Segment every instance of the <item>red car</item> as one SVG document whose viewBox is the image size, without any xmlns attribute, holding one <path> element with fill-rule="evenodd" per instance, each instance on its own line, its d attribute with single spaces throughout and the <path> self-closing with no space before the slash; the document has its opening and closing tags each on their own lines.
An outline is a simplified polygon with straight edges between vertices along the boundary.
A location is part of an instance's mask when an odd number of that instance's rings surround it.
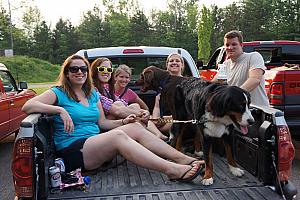
<svg viewBox="0 0 300 200">
<path fill-rule="evenodd" d="M 27 82 L 19 82 L 18 87 L 15 80 L 9 71 L 4 64 L 0 63 L 0 140 L 17 131 L 20 127 L 20 123 L 27 115 L 21 111 L 22 107 L 27 100 L 35 96 L 37 94 L 31 90 L 27 90 Z"/>
</svg>

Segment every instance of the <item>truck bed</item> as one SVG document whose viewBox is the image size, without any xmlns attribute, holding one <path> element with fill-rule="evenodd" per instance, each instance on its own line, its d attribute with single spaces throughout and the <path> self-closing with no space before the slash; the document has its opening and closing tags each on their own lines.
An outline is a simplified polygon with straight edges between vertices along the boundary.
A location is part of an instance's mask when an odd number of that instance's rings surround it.
<svg viewBox="0 0 300 200">
<path fill-rule="evenodd" d="M 282 199 L 277 193 L 272 191 L 270 188 L 263 185 L 255 177 L 245 170 L 245 175 L 240 178 L 236 177 L 230 173 L 226 159 L 214 153 L 214 184 L 210 186 L 203 186 L 201 183 L 201 176 L 197 177 L 194 181 L 189 183 L 173 182 L 169 181 L 167 176 L 158 172 L 140 167 L 128 161 L 123 162 L 123 157 L 118 157 L 108 164 L 106 168 L 99 169 L 94 175 L 89 175 L 91 178 L 91 183 L 88 191 L 83 191 L 76 189 L 70 189 L 50 194 L 48 199 L 74 199 L 74 198 L 91 200 L 96 199 L 102 200 L 109 199 L 115 200 L 120 199 L 131 199 L 160 200 L 169 199 L 167 200 L 178 199 L 194 200 L 203 199 L 243 199 L 241 200 L 250 199 L 256 200 L 269 199 L 271 200 Z"/>
</svg>

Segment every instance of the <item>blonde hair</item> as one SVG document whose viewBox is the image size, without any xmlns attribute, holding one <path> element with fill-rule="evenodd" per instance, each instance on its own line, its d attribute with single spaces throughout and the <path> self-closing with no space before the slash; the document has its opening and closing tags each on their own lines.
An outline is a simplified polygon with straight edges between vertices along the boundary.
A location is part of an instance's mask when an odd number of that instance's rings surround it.
<svg viewBox="0 0 300 200">
<path fill-rule="evenodd" d="M 71 65 L 72 61 L 78 59 L 83 61 L 88 68 L 87 74 L 87 78 L 85 82 L 82 87 L 83 90 L 87 98 L 88 97 L 91 95 L 92 89 L 92 80 L 90 74 L 90 66 L 88 61 L 84 58 L 78 55 L 73 54 L 66 59 L 62 65 L 60 73 L 58 77 L 57 87 L 58 86 L 62 88 L 65 93 L 66 91 L 67 96 L 75 100 L 75 101 L 79 102 L 79 100 L 74 91 L 72 87 L 72 85 L 67 75 L 69 71 L 70 63 Z"/>
<path fill-rule="evenodd" d="M 181 72 L 182 74 L 185 68 L 184 61 L 184 60 L 182 56 L 180 54 L 176 53 L 172 53 L 168 55 L 166 62 L 166 70 L 168 66 L 168 63 L 171 57 L 174 56 L 178 56 L 180 58 L 182 65 Z"/>
<path fill-rule="evenodd" d="M 132 72 L 131 68 L 124 64 L 122 64 L 117 67 L 119 68 L 116 68 L 115 72 L 115 76 L 113 77 L 116 77 L 123 71 L 129 74 L 130 78 L 132 74 Z"/>
</svg>

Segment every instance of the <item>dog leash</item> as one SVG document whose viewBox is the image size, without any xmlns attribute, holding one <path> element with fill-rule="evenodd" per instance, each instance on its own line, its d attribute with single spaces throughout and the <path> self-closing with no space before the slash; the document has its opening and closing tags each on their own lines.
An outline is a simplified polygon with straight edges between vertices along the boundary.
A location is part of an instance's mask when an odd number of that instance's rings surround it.
<svg viewBox="0 0 300 200">
<path fill-rule="evenodd" d="M 205 122 L 203 121 L 194 119 L 190 120 L 176 120 L 172 119 L 156 118 L 150 118 L 152 119 L 148 119 L 154 122 L 161 123 L 186 123 L 199 124 Z"/>
</svg>

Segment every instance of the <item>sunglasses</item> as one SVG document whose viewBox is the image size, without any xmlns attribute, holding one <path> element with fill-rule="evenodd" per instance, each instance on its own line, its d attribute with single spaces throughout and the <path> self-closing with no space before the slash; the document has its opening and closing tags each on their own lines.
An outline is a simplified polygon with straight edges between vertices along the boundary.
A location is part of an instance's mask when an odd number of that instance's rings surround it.
<svg viewBox="0 0 300 200">
<path fill-rule="evenodd" d="M 98 66 L 98 68 L 97 66 L 98 72 L 102 72 L 111 73 L 113 72 L 113 68 L 109 67 L 102 66 Z"/>
<path fill-rule="evenodd" d="M 71 66 L 68 68 L 69 72 L 73 73 L 77 73 L 80 69 L 82 73 L 86 73 L 88 71 L 88 67 L 86 66 Z"/>
</svg>

